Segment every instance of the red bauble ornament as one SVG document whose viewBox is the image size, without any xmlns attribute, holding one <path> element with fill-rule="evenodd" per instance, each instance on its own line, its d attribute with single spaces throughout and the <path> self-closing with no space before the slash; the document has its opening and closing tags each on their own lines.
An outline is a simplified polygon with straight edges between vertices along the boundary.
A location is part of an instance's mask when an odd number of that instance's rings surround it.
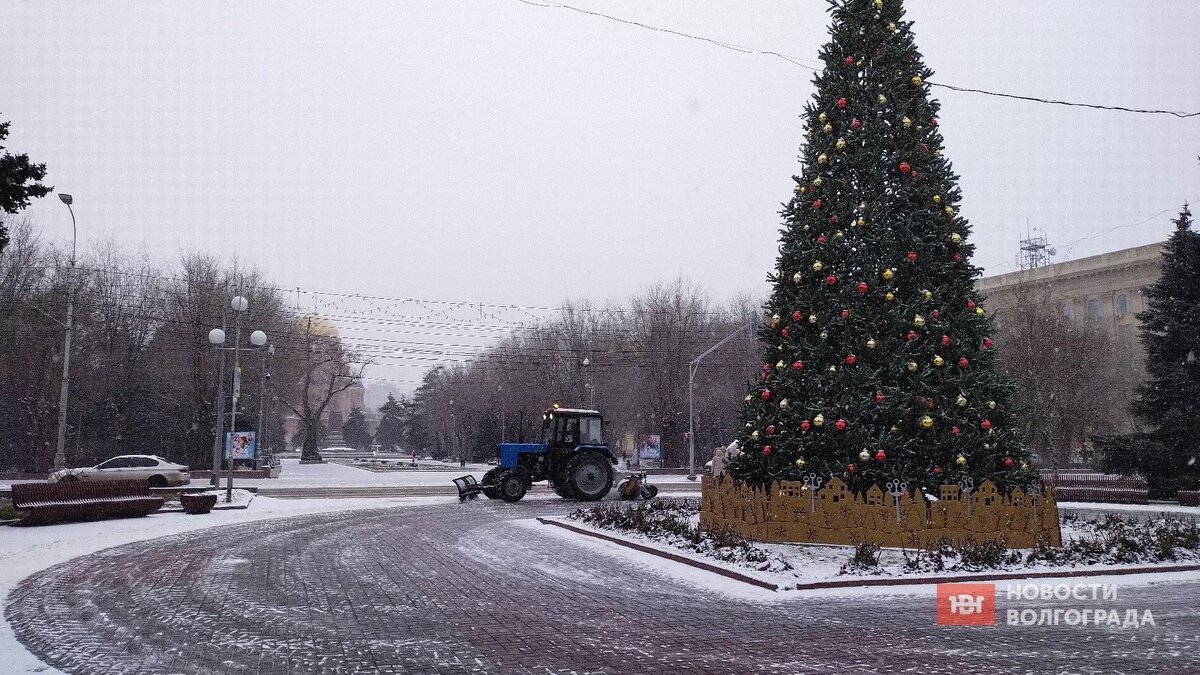
<svg viewBox="0 0 1200 675">
<path fill-rule="evenodd" d="M 912 341 L 916 340 L 918 336 L 915 332 L 911 331 L 909 331 L 906 335 L 906 337 L 908 341 Z"/>
<path fill-rule="evenodd" d="M 847 465 L 847 472 L 852 474 L 856 472 L 857 468 L 855 464 L 852 463 Z"/>
<path fill-rule="evenodd" d="M 772 450 L 771 446 L 768 445 L 763 448 L 762 453 L 764 456 L 768 456 L 771 454 Z"/>
<path fill-rule="evenodd" d="M 804 365 L 802 361 L 798 360 L 792 363 L 792 368 L 797 371 L 801 371 L 804 369 Z"/>
<path fill-rule="evenodd" d="M 944 346 L 951 346 L 952 342 L 951 338 L 947 335 L 943 335 L 941 338 L 941 344 Z"/>
<path fill-rule="evenodd" d="M 956 436 L 960 435 L 961 432 L 960 429 L 956 426 L 952 427 L 951 427 L 950 431 L 951 435 Z"/>
<path fill-rule="evenodd" d="M 821 199 L 817 199 L 812 202 L 812 203 L 813 208 L 818 210 L 822 208 L 823 204 L 823 203 Z"/>
<path fill-rule="evenodd" d="M 781 330 L 781 336 L 785 338 L 789 337 L 789 331 L 786 327 Z"/>
<path fill-rule="evenodd" d="M 936 320 L 941 318 L 940 317 L 940 311 L 938 310 L 933 310 L 931 313 L 931 317 Z"/>
<path fill-rule="evenodd" d="M 769 425 L 766 427 L 766 431 L 767 435 L 775 435 L 776 431 L 776 429 L 774 425 Z"/>
<path fill-rule="evenodd" d="M 880 450 L 875 453 L 874 458 L 877 462 L 882 462 L 886 460 L 886 453 L 882 450 Z"/>
<path fill-rule="evenodd" d="M 763 401 L 767 401 L 771 399 L 772 394 L 769 389 L 761 392 L 760 396 Z"/>
<path fill-rule="evenodd" d="M 829 222 L 834 225 L 835 225 L 839 222 L 838 215 L 834 215 L 830 217 Z"/>
<path fill-rule="evenodd" d="M 990 420 L 986 419 L 981 421 L 980 425 L 983 430 L 988 430 L 992 427 Z"/>
<path fill-rule="evenodd" d="M 844 98 L 839 98 L 836 102 L 837 107 L 840 109 L 845 109 L 847 106 L 847 100 Z"/>
<path fill-rule="evenodd" d="M 852 366 L 856 364 L 857 359 L 855 354 L 849 354 L 845 359 L 845 363 Z"/>
<path fill-rule="evenodd" d="M 1010 468 L 1013 466 L 1014 462 L 1013 458 L 1009 457 L 1004 457 L 1003 462 L 1005 468 Z"/>
<path fill-rule="evenodd" d="M 835 275 L 831 274 L 827 276 L 826 281 L 827 285 L 832 286 L 837 283 L 837 279 Z"/>
<path fill-rule="evenodd" d="M 933 409 L 935 406 L 935 402 L 933 399 L 929 399 L 926 403 L 928 409 Z"/>
<path fill-rule="evenodd" d="M 929 152 L 929 148 L 927 144 L 922 144 L 921 147 L 922 152 L 928 153 Z"/>
<path fill-rule="evenodd" d="M 918 254 L 914 251 L 911 251 L 907 253 L 906 257 L 909 262 L 917 262 L 918 258 Z"/>
<path fill-rule="evenodd" d="M 911 165 L 907 162 L 901 162 L 899 165 L 899 169 L 901 173 L 908 174 L 911 172 Z"/>
<path fill-rule="evenodd" d="M 926 405 L 926 398 L 923 396 L 918 396 L 914 399 L 917 405 L 922 406 Z"/>
<path fill-rule="evenodd" d="M 768 378 L 768 372 L 764 371 L 761 375 L 761 380 L 765 382 Z"/>
<path fill-rule="evenodd" d="M 861 122 L 857 119 L 853 119 L 850 125 L 850 129 L 855 131 L 859 130 L 862 126 Z"/>
<path fill-rule="evenodd" d="M 801 321 L 803 317 L 802 313 L 798 310 L 796 310 L 791 313 L 791 317 L 792 321 L 797 322 Z"/>
<path fill-rule="evenodd" d="M 993 345 L 992 340 L 989 338 L 984 338 L 983 341 L 983 348 L 986 349 L 991 349 Z"/>
<path fill-rule="evenodd" d="M 877 392 L 874 396 L 874 401 L 878 404 L 882 404 L 886 397 L 882 392 Z"/>
<path fill-rule="evenodd" d="M 961 254 L 957 253 L 954 253 L 951 257 L 954 262 L 959 262 L 963 259 L 962 258 Z"/>
<path fill-rule="evenodd" d="M 826 237 L 822 234 L 817 237 L 816 242 L 819 244 L 824 244 L 826 241 Z"/>
<path fill-rule="evenodd" d="M 935 474 L 940 474 L 942 470 L 940 466 L 934 466 L 931 471 Z"/>
<path fill-rule="evenodd" d="M 806 432 L 810 430 L 812 424 L 807 420 L 803 420 L 800 425 L 801 432 Z"/>
<path fill-rule="evenodd" d="M 967 302 L 967 306 L 968 310 L 973 310 L 977 307 L 974 301 L 969 299 Z"/>
<path fill-rule="evenodd" d="M 840 314 L 840 316 L 844 319 L 848 319 L 850 315 L 850 311 L 847 309 L 843 309 Z"/>
<path fill-rule="evenodd" d="M 930 120 L 930 126 L 934 127 L 938 126 L 938 121 L 935 117 Z"/>
<path fill-rule="evenodd" d="M 958 364 L 960 368 L 965 369 L 969 368 L 970 362 L 966 357 L 959 357 Z"/>
<path fill-rule="evenodd" d="M 855 64 L 855 60 L 853 56 L 846 56 L 844 60 L 845 65 L 850 66 Z"/>
<path fill-rule="evenodd" d="M 859 294 L 866 294 L 869 290 L 868 284 L 864 282 L 860 282 L 856 288 Z"/>
<path fill-rule="evenodd" d="M 845 431 L 848 425 L 844 419 L 838 419 L 834 425 L 836 430 L 840 432 Z"/>
</svg>

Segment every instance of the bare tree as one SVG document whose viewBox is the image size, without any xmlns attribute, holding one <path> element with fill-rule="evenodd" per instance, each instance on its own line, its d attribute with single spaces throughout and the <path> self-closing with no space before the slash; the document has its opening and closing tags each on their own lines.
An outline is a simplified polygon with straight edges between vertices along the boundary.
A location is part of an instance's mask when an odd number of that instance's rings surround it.
<svg viewBox="0 0 1200 675">
<path fill-rule="evenodd" d="M 288 350 L 295 357 L 293 361 L 299 371 L 295 389 L 282 400 L 298 419 L 304 437 L 301 455 L 302 460 L 320 460 L 319 444 L 324 432 L 322 417 L 335 396 L 361 381 L 367 363 L 343 349 L 338 336 L 321 333 L 319 326 L 314 327 L 314 317 L 301 318 L 300 342 Z"/>
</svg>

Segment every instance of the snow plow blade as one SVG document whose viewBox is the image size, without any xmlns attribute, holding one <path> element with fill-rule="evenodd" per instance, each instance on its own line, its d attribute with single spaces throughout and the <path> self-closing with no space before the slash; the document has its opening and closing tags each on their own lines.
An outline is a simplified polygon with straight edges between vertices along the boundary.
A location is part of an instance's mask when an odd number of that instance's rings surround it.
<svg viewBox="0 0 1200 675">
<path fill-rule="evenodd" d="M 460 502 L 464 502 L 468 499 L 472 499 L 481 494 L 483 489 L 476 479 L 473 475 L 466 475 L 452 480 L 457 489 Z"/>
</svg>

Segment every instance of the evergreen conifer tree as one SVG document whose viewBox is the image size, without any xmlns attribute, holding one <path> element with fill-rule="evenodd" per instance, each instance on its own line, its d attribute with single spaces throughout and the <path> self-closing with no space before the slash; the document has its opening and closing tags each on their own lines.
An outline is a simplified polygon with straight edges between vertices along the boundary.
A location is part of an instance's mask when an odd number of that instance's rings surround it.
<svg viewBox="0 0 1200 675">
<path fill-rule="evenodd" d="M 1200 437 L 1200 233 L 1194 231 L 1191 210 L 1186 203 L 1178 218 L 1173 221 L 1177 228 L 1164 246 L 1161 275 L 1158 281 L 1146 289 L 1147 309 L 1139 314 L 1141 339 L 1146 355 L 1147 381 L 1140 386 L 1133 407 L 1134 414 L 1148 429 L 1147 433 L 1118 438 L 1100 439 L 1107 470 L 1146 476 L 1153 495 L 1171 498 L 1177 489 L 1197 489 L 1200 485 L 1200 467 L 1197 458 L 1197 441 Z"/>
<path fill-rule="evenodd" d="M 794 194 L 783 210 L 784 226 L 764 324 L 759 331 L 766 352 L 760 375 L 744 402 L 739 439 L 742 452 L 728 463 L 732 477 L 758 486 L 777 480 L 798 480 L 808 473 L 845 479 L 856 491 L 894 479 L 930 490 L 968 477 L 979 483 L 988 478 L 1004 489 L 1029 486 L 1036 478 L 1010 409 L 1012 385 L 998 374 L 990 337 L 991 326 L 973 286 L 980 270 L 971 264 L 970 227 L 958 211 L 961 196 L 937 126 L 938 102 L 929 97 L 930 70 L 924 65 L 900 0 L 831 0 L 832 39 L 819 53 L 826 66 L 815 78 L 816 93 L 804 112 L 806 139 Z"/>
<path fill-rule="evenodd" d="M 375 438 L 383 451 L 388 452 L 397 450 L 403 445 L 405 425 L 403 405 L 390 393 L 386 402 L 378 409 L 382 416 L 377 427 Z"/>
<path fill-rule="evenodd" d="M 342 434 L 346 444 L 358 450 L 366 449 L 372 444 L 373 440 L 364 412 L 360 407 L 353 407 L 342 426 Z"/>
</svg>

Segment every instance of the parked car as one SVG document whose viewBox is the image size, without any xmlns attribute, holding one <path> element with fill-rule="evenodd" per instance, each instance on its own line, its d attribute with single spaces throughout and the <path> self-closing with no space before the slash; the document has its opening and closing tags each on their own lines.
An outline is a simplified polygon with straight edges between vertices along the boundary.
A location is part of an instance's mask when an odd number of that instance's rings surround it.
<svg viewBox="0 0 1200 675">
<path fill-rule="evenodd" d="M 79 480 L 98 480 L 142 479 L 147 481 L 150 487 L 163 487 L 183 485 L 189 483 L 191 479 L 189 467 L 171 462 L 161 457 L 148 455 L 125 455 L 112 458 L 93 467 L 65 469 L 53 472 L 48 478 L 49 482 L 61 482 Z"/>
</svg>

